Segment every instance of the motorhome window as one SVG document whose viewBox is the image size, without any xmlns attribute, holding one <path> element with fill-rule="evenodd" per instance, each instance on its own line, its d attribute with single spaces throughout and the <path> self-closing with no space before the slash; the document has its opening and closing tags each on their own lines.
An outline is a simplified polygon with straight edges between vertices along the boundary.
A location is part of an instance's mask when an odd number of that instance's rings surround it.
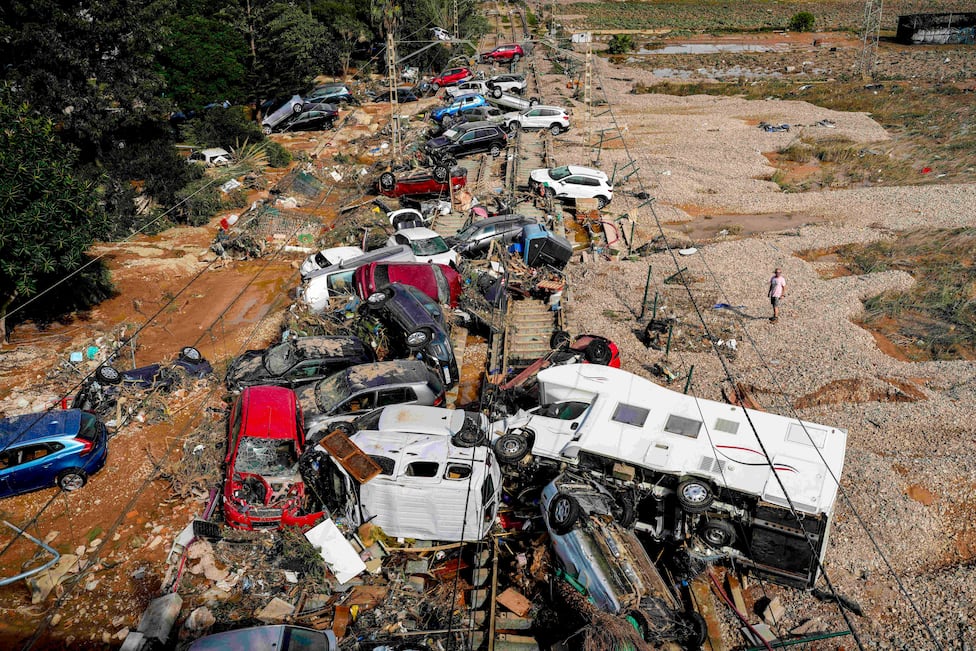
<svg viewBox="0 0 976 651">
<path fill-rule="evenodd" d="M 438 474 L 439 464 L 436 462 L 416 461 L 408 465 L 406 469 L 405 475 L 413 477 L 436 477 Z"/>
<path fill-rule="evenodd" d="M 670 415 L 665 425 L 664 430 L 671 433 L 677 434 L 691 438 L 697 438 L 703 423 L 699 421 L 675 415 Z"/>
<path fill-rule="evenodd" d="M 811 441 L 819 448 L 824 448 L 827 433 L 826 430 L 799 423 L 791 423 L 786 437 L 786 441 L 807 445 L 811 445 Z"/>
<path fill-rule="evenodd" d="M 394 459 L 378 455 L 369 455 L 379 466 L 383 475 L 394 475 L 395 462 Z"/>
<path fill-rule="evenodd" d="M 555 403 L 541 407 L 539 413 L 544 416 L 562 420 L 576 420 L 590 405 L 585 402 L 563 402 L 561 403 Z"/>
<path fill-rule="evenodd" d="M 447 465 L 444 476 L 445 479 L 456 480 L 461 480 L 466 479 L 471 476 L 472 470 L 470 466 L 464 464 L 452 463 Z"/>
<path fill-rule="evenodd" d="M 719 418 L 716 419 L 715 428 L 716 430 L 736 435 L 740 422 Z"/>
<path fill-rule="evenodd" d="M 486 523 L 493 518 L 492 507 L 494 500 L 494 489 L 493 480 L 490 474 L 486 474 L 484 483 L 483 483 L 481 491 L 482 504 L 484 509 L 484 519 Z"/>
<path fill-rule="evenodd" d="M 649 410 L 636 406 L 619 402 L 612 416 L 612 420 L 634 426 L 639 427 L 643 426 L 649 414 Z"/>
</svg>

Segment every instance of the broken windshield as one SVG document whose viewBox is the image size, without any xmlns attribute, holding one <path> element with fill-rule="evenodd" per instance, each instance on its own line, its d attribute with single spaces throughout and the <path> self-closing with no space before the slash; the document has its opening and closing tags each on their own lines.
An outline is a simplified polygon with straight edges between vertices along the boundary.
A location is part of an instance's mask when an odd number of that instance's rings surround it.
<svg viewBox="0 0 976 651">
<path fill-rule="evenodd" d="M 292 441 L 276 439 L 264 439 L 249 437 L 244 437 L 241 441 L 234 470 L 242 472 L 268 476 L 280 475 L 294 472 L 297 462 L 297 458 Z"/>
<path fill-rule="evenodd" d="M 322 413 L 328 413 L 335 407 L 345 400 L 350 394 L 350 389 L 347 376 L 344 371 L 328 377 L 317 384 L 315 390 L 315 398 L 316 404 Z"/>
<path fill-rule="evenodd" d="M 437 236 L 426 239 L 412 240 L 411 245 L 414 254 L 427 256 L 442 253 L 448 251 L 448 247 L 441 236 Z"/>
<path fill-rule="evenodd" d="M 295 363 L 297 359 L 297 352 L 291 342 L 285 342 L 271 348 L 266 351 L 264 358 L 264 364 L 267 371 L 271 374 L 277 376 L 289 370 Z"/>
</svg>

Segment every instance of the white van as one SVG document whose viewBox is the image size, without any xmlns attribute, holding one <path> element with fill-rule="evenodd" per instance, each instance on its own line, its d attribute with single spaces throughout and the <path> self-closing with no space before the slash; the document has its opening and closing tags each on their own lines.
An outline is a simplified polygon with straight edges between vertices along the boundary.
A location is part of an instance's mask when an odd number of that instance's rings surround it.
<svg viewBox="0 0 976 651">
<path fill-rule="evenodd" d="M 298 303 L 304 303 L 312 313 L 324 311 L 329 305 L 330 299 L 336 296 L 355 296 L 354 275 L 356 268 L 375 261 L 413 261 L 414 255 L 409 245 L 385 247 L 371 251 L 359 256 L 348 258 L 330 266 L 311 271 L 305 276 L 297 291 Z"/>
<path fill-rule="evenodd" d="M 302 459 L 306 471 L 303 476 L 333 515 L 342 514 L 357 526 L 371 521 L 391 537 L 450 542 L 472 542 L 484 540 L 495 521 L 500 501 L 501 485 L 500 468 L 489 446 L 458 447 L 457 443 L 465 444 L 443 424 L 428 428 L 428 433 L 363 430 L 348 438 L 381 467 L 382 473 L 359 486 L 320 443 L 310 450 L 312 462 Z"/>
<path fill-rule="evenodd" d="M 596 472 L 610 484 L 631 490 L 640 516 L 637 527 L 657 538 L 690 538 L 713 551 L 724 550 L 772 576 L 792 584 L 813 585 L 824 550 L 846 452 L 846 430 L 682 394 L 620 369 L 590 364 L 575 364 L 548 368 L 538 374 L 540 407 L 493 422 L 490 432 L 498 459 L 503 463 L 527 463 L 530 467 L 565 465 Z M 814 543 L 817 554 L 812 554 L 804 534 Z"/>
</svg>

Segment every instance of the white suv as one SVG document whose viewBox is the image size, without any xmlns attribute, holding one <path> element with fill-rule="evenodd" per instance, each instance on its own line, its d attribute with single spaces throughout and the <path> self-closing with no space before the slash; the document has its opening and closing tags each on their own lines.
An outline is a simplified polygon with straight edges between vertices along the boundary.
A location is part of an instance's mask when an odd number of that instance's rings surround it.
<svg viewBox="0 0 976 651">
<path fill-rule="evenodd" d="M 389 248 L 404 245 L 409 246 L 416 262 L 430 262 L 447 265 L 458 265 L 458 253 L 450 248 L 441 236 L 431 229 L 424 227 L 408 227 L 398 231 L 386 241 Z"/>
<path fill-rule="evenodd" d="M 461 95 L 474 93 L 487 97 L 489 90 L 487 83 L 483 80 L 477 79 L 467 80 L 454 86 L 446 87 L 445 92 L 446 96 L 453 99 Z"/>
<path fill-rule="evenodd" d="M 562 166 L 556 168 L 532 170 L 529 177 L 529 186 L 532 191 L 538 191 L 538 187 L 544 187 L 548 196 L 563 199 L 592 198 L 597 199 L 599 208 L 603 208 L 612 201 L 613 189 L 606 174 L 596 169 L 576 166 Z"/>
<path fill-rule="evenodd" d="M 512 112 L 505 115 L 505 125 L 509 132 L 513 132 L 523 129 L 547 129 L 555 136 L 570 128 L 569 116 L 564 109 L 552 106 L 535 106 L 520 112 Z"/>
<path fill-rule="evenodd" d="M 522 94 L 527 89 L 527 83 L 523 75 L 519 74 L 502 74 L 493 76 L 486 82 L 492 96 L 496 98 L 500 97 L 504 93 Z"/>
</svg>

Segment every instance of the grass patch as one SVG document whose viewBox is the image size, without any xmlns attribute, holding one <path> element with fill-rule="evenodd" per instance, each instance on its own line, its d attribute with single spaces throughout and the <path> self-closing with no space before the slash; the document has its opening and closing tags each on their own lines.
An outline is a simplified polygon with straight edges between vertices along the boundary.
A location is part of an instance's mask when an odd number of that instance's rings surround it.
<svg viewBox="0 0 976 651">
<path fill-rule="evenodd" d="M 891 136 L 891 140 L 873 145 L 855 143 L 845 138 L 833 137 L 796 141 L 779 153 L 791 162 L 818 159 L 823 165 L 820 173 L 831 180 L 811 179 L 810 187 L 846 187 L 870 185 L 919 185 L 935 183 L 976 183 L 976 127 L 976 105 L 971 94 L 951 85 L 915 81 L 887 82 L 878 91 L 866 90 L 861 80 L 808 85 L 802 92 L 794 82 L 774 80 L 757 81 L 720 83 L 710 82 L 665 82 L 651 86 L 635 84 L 633 93 L 657 93 L 681 96 L 701 94 L 717 96 L 733 96 L 757 100 L 770 98 L 803 100 L 836 111 L 869 113 Z"/>
<path fill-rule="evenodd" d="M 866 245 L 849 245 L 839 248 L 834 252 L 849 269 L 856 274 L 896 270 L 906 271 L 916 279 L 915 287 L 906 292 L 887 292 L 864 301 L 865 314 L 860 324 L 870 330 L 878 331 L 898 342 L 912 361 L 966 359 L 976 359 L 976 268 L 973 253 L 976 248 L 976 228 L 937 230 L 928 229 L 905 232 L 892 239 Z"/>
</svg>

